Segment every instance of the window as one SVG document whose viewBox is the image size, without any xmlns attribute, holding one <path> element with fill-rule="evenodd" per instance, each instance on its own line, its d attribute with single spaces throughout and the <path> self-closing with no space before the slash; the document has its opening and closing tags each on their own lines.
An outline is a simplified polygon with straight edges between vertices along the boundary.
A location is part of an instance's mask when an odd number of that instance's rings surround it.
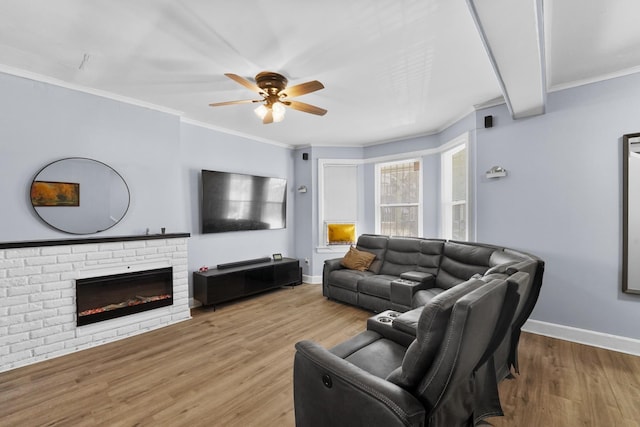
<svg viewBox="0 0 640 427">
<path fill-rule="evenodd" d="M 358 213 L 358 203 L 359 199 L 358 192 L 358 165 L 352 161 L 326 160 L 320 159 L 319 164 L 319 188 L 321 196 L 319 200 L 320 225 L 319 232 L 319 242 L 321 246 L 338 245 L 347 245 L 355 242 L 356 228 Z"/>
<path fill-rule="evenodd" d="M 442 234 L 444 238 L 458 240 L 468 240 L 468 155 L 467 145 L 466 143 L 448 150 L 442 154 L 442 226 Z"/>
<path fill-rule="evenodd" d="M 422 179 L 421 162 L 418 158 L 394 162 L 376 164 L 376 199 L 377 203 L 376 216 L 376 232 L 381 234 L 397 236 L 420 236 L 422 232 Z"/>
</svg>

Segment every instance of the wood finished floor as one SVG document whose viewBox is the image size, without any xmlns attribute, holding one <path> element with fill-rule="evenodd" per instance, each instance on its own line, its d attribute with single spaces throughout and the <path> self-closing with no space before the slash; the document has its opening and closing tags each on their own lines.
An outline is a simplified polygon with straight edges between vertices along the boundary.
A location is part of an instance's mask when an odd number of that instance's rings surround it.
<svg viewBox="0 0 640 427">
<path fill-rule="evenodd" d="M 120 341 L 0 374 L 0 426 L 293 426 L 292 369 L 295 341 L 311 339 L 330 347 L 363 330 L 370 313 L 324 299 L 319 285 L 302 285 L 291 289 L 282 289 L 222 306 L 215 311 L 199 309 L 192 310 L 193 319 L 165 328 Z M 637 426 L 640 419 L 640 358 L 525 333 L 520 344 L 521 375 L 514 380 L 504 381 L 499 388 L 506 417 L 486 420 L 495 426 Z"/>
</svg>

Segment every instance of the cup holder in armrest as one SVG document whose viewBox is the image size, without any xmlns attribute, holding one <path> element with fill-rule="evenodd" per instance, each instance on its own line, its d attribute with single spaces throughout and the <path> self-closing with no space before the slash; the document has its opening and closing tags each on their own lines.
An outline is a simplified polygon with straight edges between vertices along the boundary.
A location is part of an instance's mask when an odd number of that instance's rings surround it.
<svg viewBox="0 0 640 427">
<path fill-rule="evenodd" d="M 387 310 L 375 316 L 376 321 L 385 324 L 391 324 L 395 318 L 397 318 L 401 313 L 391 310 Z"/>
<path fill-rule="evenodd" d="M 367 330 L 375 332 L 404 346 L 408 347 L 415 339 L 415 334 L 412 335 L 399 330 L 395 328 L 395 320 L 403 314 L 403 313 L 392 310 L 387 310 L 376 314 L 367 320 Z"/>
</svg>

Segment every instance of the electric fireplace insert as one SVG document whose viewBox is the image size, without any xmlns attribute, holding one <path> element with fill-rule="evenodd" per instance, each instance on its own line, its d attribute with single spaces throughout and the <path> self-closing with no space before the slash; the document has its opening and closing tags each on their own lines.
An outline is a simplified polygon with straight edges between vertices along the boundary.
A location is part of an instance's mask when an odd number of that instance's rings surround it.
<svg viewBox="0 0 640 427">
<path fill-rule="evenodd" d="M 173 304 L 173 278 L 172 267 L 89 278 L 76 280 L 76 291 L 77 325 L 80 326 L 115 318 L 149 310 Z"/>
</svg>

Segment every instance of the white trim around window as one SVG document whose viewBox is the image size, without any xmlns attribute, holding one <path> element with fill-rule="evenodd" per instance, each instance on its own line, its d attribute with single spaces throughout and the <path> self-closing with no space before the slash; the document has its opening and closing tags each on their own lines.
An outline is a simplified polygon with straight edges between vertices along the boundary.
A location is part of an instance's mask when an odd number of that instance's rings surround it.
<svg viewBox="0 0 640 427">
<path fill-rule="evenodd" d="M 316 249 L 318 253 L 328 252 L 344 253 L 348 245 L 328 245 L 327 224 L 332 223 L 351 223 L 356 224 L 356 234 L 357 230 L 359 203 L 359 168 L 362 164 L 362 160 L 338 159 L 318 159 L 318 244 Z"/>
<path fill-rule="evenodd" d="M 396 160 L 389 162 L 384 162 L 376 163 L 375 168 L 375 232 L 378 234 L 386 234 L 386 230 L 382 230 L 382 208 L 385 207 L 417 207 L 417 226 L 416 230 L 417 236 L 422 236 L 423 232 L 423 163 L 421 157 L 413 157 L 411 158 L 405 158 L 401 160 Z M 381 200 L 381 172 L 383 168 L 403 164 L 411 164 L 417 162 L 419 170 L 417 182 L 417 193 L 418 197 L 416 201 L 409 201 L 397 203 L 391 203 L 383 204 Z"/>
<path fill-rule="evenodd" d="M 469 240 L 469 172 L 469 149 L 468 138 L 458 138 L 459 144 L 445 151 L 441 155 L 441 237 L 445 239 L 465 240 Z M 464 174 L 464 179 L 454 183 L 454 156 L 465 151 Z M 456 189 L 463 194 L 463 198 L 453 199 L 454 185 L 461 185 L 464 187 Z M 460 223 L 463 222 L 463 231 L 460 231 Z M 457 228 L 457 232 L 453 231 Z"/>
</svg>

